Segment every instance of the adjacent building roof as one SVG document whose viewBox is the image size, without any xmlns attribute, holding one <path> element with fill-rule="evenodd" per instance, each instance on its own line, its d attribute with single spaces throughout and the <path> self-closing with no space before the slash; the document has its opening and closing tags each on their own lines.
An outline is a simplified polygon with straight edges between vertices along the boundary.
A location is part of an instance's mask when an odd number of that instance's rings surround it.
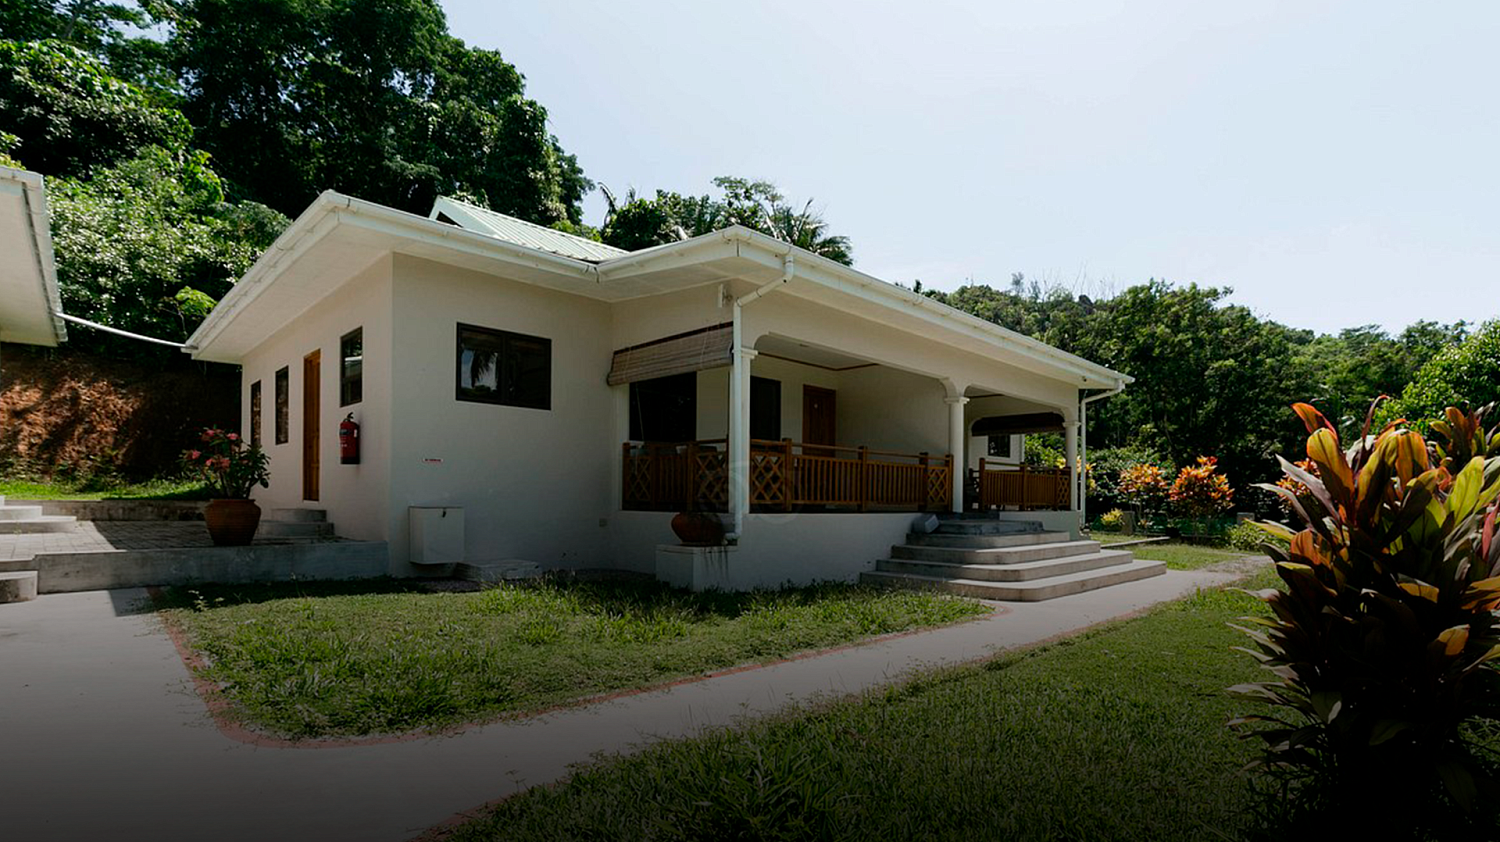
<svg viewBox="0 0 1500 842">
<path fill-rule="evenodd" d="M 57 285 L 43 178 L 35 172 L 0 166 L 0 341 L 51 346 L 66 340 L 65 326 L 59 315 L 62 311 Z"/>
<path fill-rule="evenodd" d="M 628 254 L 628 251 L 505 215 L 449 197 L 438 197 L 429 218 L 454 224 L 465 229 L 487 234 L 514 244 L 579 260 L 596 263 Z"/>
</svg>

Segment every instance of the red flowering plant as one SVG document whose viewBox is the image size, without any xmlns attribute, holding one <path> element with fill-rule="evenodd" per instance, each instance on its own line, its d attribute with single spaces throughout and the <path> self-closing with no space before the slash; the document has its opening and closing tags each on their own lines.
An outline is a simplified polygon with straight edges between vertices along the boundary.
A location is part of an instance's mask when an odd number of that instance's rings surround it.
<svg viewBox="0 0 1500 842">
<path fill-rule="evenodd" d="M 183 455 L 183 464 L 189 471 L 200 475 L 211 490 L 213 497 L 223 499 L 249 499 L 254 486 L 269 487 L 268 456 L 256 445 L 247 446 L 238 434 L 209 427 L 200 433 L 201 448 L 186 451 Z"/>
</svg>

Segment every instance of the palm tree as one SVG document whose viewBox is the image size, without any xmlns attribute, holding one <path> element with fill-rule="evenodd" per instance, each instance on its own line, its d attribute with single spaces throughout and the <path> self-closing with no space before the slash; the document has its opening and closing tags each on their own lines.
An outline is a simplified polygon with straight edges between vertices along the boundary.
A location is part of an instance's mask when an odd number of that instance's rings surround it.
<svg viewBox="0 0 1500 842">
<path fill-rule="evenodd" d="M 813 200 L 809 199 L 800 211 L 795 211 L 790 205 L 776 204 L 767 212 L 767 221 L 771 235 L 790 244 L 845 265 L 852 265 L 852 246 L 847 236 L 828 234 L 826 223 L 819 214 L 812 209 Z"/>
</svg>

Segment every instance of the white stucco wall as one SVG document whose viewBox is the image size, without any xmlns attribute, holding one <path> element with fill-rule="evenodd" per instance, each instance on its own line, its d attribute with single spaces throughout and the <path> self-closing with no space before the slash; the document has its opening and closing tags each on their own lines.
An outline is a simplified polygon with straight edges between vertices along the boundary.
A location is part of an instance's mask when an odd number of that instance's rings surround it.
<svg viewBox="0 0 1500 842">
<path fill-rule="evenodd" d="M 253 496 L 265 511 L 274 508 L 313 508 L 326 510 L 339 535 L 362 540 L 389 540 L 389 459 L 392 446 L 391 405 L 392 386 L 391 351 L 391 259 L 383 256 L 338 291 L 313 305 L 245 357 L 242 366 L 242 406 L 241 435 L 250 439 L 251 385 L 259 380 L 262 394 L 262 445 L 270 460 L 270 488 L 256 490 Z M 302 500 L 303 359 L 314 350 L 320 350 L 320 499 L 314 502 Z M 363 331 L 363 399 L 350 407 L 339 407 L 340 338 L 358 327 Z M 351 410 L 361 427 L 361 464 L 340 465 L 338 446 L 338 425 Z M 275 372 L 284 366 L 290 370 L 288 442 L 275 444 L 276 418 Z"/>
<path fill-rule="evenodd" d="M 873 570 L 876 560 L 889 557 L 891 546 L 903 543 L 917 513 L 872 513 L 794 514 L 753 513 L 747 517 L 745 532 L 733 556 L 733 567 L 729 575 L 736 588 L 772 588 L 788 583 L 799 585 L 820 581 L 855 581 L 863 571 Z M 612 540 L 617 548 L 617 566 L 621 569 L 650 573 L 655 571 L 657 545 L 679 543 L 670 530 L 671 513 L 621 512 L 613 518 Z"/>
<path fill-rule="evenodd" d="M 841 444 L 864 445 L 874 449 L 912 453 L 925 451 L 935 456 L 949 453 L 949 408 L 945 401 L 946 392 L 941 382 L 931 378 L 881 366 L 840 371 L 841 388 L 838 398 L 838 433 Z"/>
<path fill-rule="evenodd" d="M 545 568 L 609 566 L 608 517 L 619 506 L 611 493 L 613 463 L 619 459 L 615 391 L 605 384 L 613 348 L 610 309 L 604 303 L 399 254 L 394 260 L 394 388 L 390 528 L 393 569 L 404 573 L 408 549 L 407 506 L 459 506 L 465 509 L 467 557 L 472 560 L 518 558 L 535 562 Z M 552 357 L 551 409 L 545 410 L 462 401 L 456 399 L 456 328 L 461 323 L 549 338 Z"/>
</svg>

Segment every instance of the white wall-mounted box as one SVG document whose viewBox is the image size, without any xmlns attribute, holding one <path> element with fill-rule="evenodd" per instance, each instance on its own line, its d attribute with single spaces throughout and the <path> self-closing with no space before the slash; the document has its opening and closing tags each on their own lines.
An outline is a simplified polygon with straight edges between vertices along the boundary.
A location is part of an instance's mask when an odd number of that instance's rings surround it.
<svg viewBox="0 0 1500 842">
<path fill-rule="evenodd" d="M 410 546 L 410 563 L 425 565 L 447 565 L 465 561 L 465 538 L 464 509 L 460 507 L 409 507 Z"/>
</svg>

